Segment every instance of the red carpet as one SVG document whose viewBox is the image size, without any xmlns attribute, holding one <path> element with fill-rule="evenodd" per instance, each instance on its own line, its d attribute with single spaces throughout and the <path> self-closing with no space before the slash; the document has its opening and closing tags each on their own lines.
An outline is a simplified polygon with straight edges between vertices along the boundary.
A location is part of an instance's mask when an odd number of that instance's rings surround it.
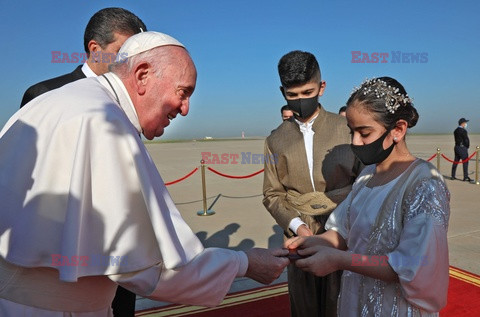
<svg viewBox="0 0 480 317">
<path fill-rule="evenodd" d="M 170 305 L 136 312 L 136 316 L 161 317 L 159 316 L 178 317 L 226 317 L 264 317 L 268 316 L 283 317 L 290 317 L 288 294 L 288 289 L 286 283 L 265 287 L 227 295 L 224 301 L 218 307 L 212 308 L 208 308 L 196 306 L 176 305 Z M 450 281 L 448 295 L 448 304 L 440 313 L 440 317 L 476 317 L 480 316 L 480 276 L 452 267 L 450 267 Z"/>
<path fill-rule="evenodd" d="M 440 317 L 452 317 L 456 316 L 469 317 L 476 317 L 480 316 L 480 276 L 470 273 L 454 267 L 450 267 L 450 274 L 447 306 L 440 312 Z"/>
<path fill-rule="evenodd" d="M 290 317 L 290 309 L 288 295 L 288 289 L 286 283 L 282 283 L 276 285 L 259 288 L 237 293 L 228 294 L 220 305 L 214 308 L 208 308 L 196 306 L 176 305 L 172 305 L 140 311 L 136 312 L 135 316 L 141 316 L 156 317 L 165 316 L 172 317 L 176 316 L 189 317 L 193 316 L 198 317 L 261 317 L 265 316 Z"/>
</svg>

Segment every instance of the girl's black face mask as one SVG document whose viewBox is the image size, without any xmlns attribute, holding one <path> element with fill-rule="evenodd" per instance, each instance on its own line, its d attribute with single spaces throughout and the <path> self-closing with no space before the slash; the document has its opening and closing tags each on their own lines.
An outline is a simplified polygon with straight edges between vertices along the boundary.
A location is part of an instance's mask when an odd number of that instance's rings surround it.
<svg viewBox="0 0 480 317">
<path fill-rule="evenodd" d="M 305 119 L 310 117 L 315 111 L 319 106 L 318 99 L 318 95 L 310 98 L 302 98 L 291 100 L 286 100 L 288 105 L 290 109 L 295 114 L 293 115 L 297 118 Z"/>
<path fill-rule="evenodd" d="M 383 150 L 383 142 L 387 136 L 390 131 L 391 130 L 387 130 L 383 135 L 373 142 L 369 144 L 358 146 L 360 145 L 355 145 L 351 144 L 352 151 L 357 157 L 364 165 L 368 165 L 381 163 L 383 161 L 389 156 L 393 149 L 396 143 L 395 142 L 388 148 Z"/>
</svg>

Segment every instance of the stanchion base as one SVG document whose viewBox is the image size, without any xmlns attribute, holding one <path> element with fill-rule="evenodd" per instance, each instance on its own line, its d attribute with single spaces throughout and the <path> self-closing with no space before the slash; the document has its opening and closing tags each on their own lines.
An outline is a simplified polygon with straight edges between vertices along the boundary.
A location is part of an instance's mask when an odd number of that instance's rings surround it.
<svg viewBox="0 0 480 317">
<path fill-rule="evenodd" d="M 207 211 L 200 210 L 202 211 L 198 211 L 197 214 L 199 216 L 207 216 L 214 215 L 215 213 L 215 211 L 211 210 L 205 210 Z"/>
</svg>

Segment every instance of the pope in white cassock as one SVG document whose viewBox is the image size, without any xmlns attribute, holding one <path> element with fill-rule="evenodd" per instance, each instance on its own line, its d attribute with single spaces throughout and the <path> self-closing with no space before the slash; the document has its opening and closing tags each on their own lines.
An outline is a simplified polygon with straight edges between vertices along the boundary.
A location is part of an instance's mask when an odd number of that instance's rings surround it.
<svg viewBox="0 0 480 317">
<path fill-rule="evenodd" d="M 166 34 L 146 32 L 129 37 L 118 53 L 128 60 L 112 65 L 111 72 L 98 77 L 80 80 L 39 96 L 16 113 L 0 132 L 0 316 L 112 316 L 110 305 L 118 284 L 140 295 L 156 300 L 210 306 L 220 303 L 235 277 L 246 276 L 263 283 L 270 283 L 279 276 L 289 261 L 285 256 L 289 251 L 257 249 L 239 252 L 220 248 L 204 248 L 178 212 L 140 137 L 141 132 L 148 140 L 161 135 L 164 129 L 177 114 L 186 115 L 196 82 L 196 69 L 188 53 L 181 43 Z M 116 259 L 118 265 L 111 265 L 111 259 Z"/>
</svg>

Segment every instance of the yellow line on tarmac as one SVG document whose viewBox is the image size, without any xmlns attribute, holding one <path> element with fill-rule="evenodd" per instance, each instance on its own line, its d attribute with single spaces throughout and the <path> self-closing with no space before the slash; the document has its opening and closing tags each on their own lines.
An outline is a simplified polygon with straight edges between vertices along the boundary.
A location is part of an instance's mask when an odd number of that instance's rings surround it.
<svg viewBox="0 0 480 317">
<path fill-rule="evenodd" d="M 473 274 L 459 270 L 455 268 L 450 267 L 449 272 L 450 276 L 451 276 L 458 279 L 470 284 L 480 287 L 480 278 L 477 276 Z"/>
</svg>

